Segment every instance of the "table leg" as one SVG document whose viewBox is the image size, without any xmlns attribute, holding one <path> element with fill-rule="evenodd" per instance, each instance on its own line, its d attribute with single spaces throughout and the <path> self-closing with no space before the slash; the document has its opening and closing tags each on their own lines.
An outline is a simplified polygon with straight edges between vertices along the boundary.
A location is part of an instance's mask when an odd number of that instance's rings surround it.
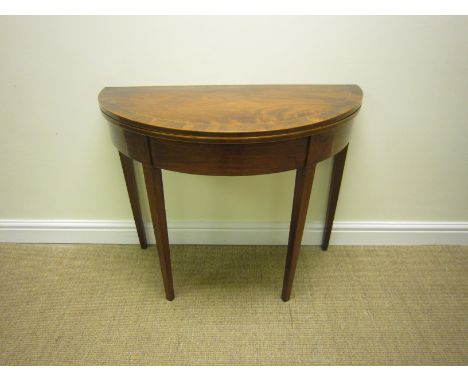
<svg viewBox="0 0 468 382">
<path fill-rule="evenodd" d="M 344 168 L 347 152 L 348 144 L 344 149 L 334 156 L 333 163 L 333 167 L 329 195 L 327 211 L 324 230 L 321 247 L 324 251 L 328 249 L 330 237 L 332 229 L 337 203 Z"/>
<path fill-rule="evenodd" d="M 147 242 L 145 232 L 144 225 L 141 212 L 137 186 L 135 176 L 135 172 L 132 159 L 129 158 L 120 152 L 119 153 L 122 167 L 127 189 L 135 223 L 139 239 L 140 245 L 143 249 L 147 248 Z"/>
<path fill-rule="evenodd" d="M 174 299 L 174 293 L 172 275 L 167 225 L 165 207 L 161 169 L 149 167 L 144 165 L 143 167 L 148 197 L 152 219 L 153 226 L 159 258 L 160 265 L 166 297 L 170 301 Z"/>
<path fill-rule="evenodd" d="M 296 170 L 296 174 L 293 204 L 290 227 L 288 246 L 285 269 L 282 294 L 282 300 L 287 301 L 289 300 L 300 250 L 303 233 L 311 191 L 315 170 L 315 164 Z"/>
</svg>

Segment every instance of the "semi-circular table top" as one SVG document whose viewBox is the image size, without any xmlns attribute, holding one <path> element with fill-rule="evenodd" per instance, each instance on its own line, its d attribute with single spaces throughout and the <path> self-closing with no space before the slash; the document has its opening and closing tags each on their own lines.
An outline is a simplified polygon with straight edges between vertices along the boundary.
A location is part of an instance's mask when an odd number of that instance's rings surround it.
<svg viewBox="0 0 468 382">
<path fill-rule="evenodd" d="M 101 110 L 111 122 L 150 136 L 174 140 L 228 143 L 233 142 L 259 142 L 285 140 L 303 136 L 312 135 L 351 119 L 361 106 L 362 92 L 358 85 L 204 85 L 202 86 L 154 86 L 132 87 L 106 87 L 100 93 L 98 99 Z"/>
</svg>

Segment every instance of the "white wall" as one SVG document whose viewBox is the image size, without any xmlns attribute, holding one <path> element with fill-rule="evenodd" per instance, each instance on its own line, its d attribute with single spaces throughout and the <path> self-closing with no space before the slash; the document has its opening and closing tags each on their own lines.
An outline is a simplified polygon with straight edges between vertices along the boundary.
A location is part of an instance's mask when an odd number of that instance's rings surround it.
<svg viewBox="0 0 468 382">
<path fill-rule="evenodd" d="M 132 219 L 117 154 L 110 141 L 107 126 L 98 109 L 97 94 L 105 86 L 200 84 L 327 83 L 357 83 L 364 91 L 363 107 L 355 121 L 336 219 L 342 221 L 468 221 L 468 17 L 155 17 L 5 17 L 0 17 L 0 219 Z M 172 221 L 288 221 L 290 214 L 294 174 L 290 172 L 281 174 L 238 178 L 196 176 L 164 172 L 168 218 Z M 308 217 L 309 221 L 319 221 L 323 218 L 331 164 L 328 160 L 318 167 Z"/>
</svg>

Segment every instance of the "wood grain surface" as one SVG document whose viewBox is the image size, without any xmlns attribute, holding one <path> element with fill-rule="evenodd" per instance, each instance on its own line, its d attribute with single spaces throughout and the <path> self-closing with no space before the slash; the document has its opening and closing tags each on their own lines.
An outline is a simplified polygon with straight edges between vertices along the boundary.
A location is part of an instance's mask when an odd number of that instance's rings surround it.
<svg viewBox="0 0 468 382">
<path fill-rule="evenodd" d="M 283 140 L 315 134 L 340 121 L 348 119 L 361 107 L 362 90 L 356 85 L 208 85 L 206 86 L 156 86 L 134 87 L 108 87 L 103 89 L 98 97 L 100 107 L 105 116 L 113 122 L 137 131 L 143 131 L 145 135 L 175 140 L 225 142 L 250 142 Z"/>
</svg>

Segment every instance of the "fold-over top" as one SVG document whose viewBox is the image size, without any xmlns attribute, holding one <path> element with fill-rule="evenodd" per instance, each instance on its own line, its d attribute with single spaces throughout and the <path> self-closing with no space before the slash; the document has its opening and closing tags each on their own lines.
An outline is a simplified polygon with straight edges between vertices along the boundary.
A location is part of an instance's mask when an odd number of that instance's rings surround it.
<svg viewBox="0 0 468 382">
<path fill-rule="evenodd" d="M 167 138 L 172 140 L 225 142 L 252 141 L 274 141 L 303 136 L 311 135 L 352 118 L 361 105 L 363 91 L 356 85 L 211 85 L 207 86 L 155 86 L 133 87 L 106 87 L 99 94 L 100 109 L 111 122 L 151 136 Z"/>
</svg>

